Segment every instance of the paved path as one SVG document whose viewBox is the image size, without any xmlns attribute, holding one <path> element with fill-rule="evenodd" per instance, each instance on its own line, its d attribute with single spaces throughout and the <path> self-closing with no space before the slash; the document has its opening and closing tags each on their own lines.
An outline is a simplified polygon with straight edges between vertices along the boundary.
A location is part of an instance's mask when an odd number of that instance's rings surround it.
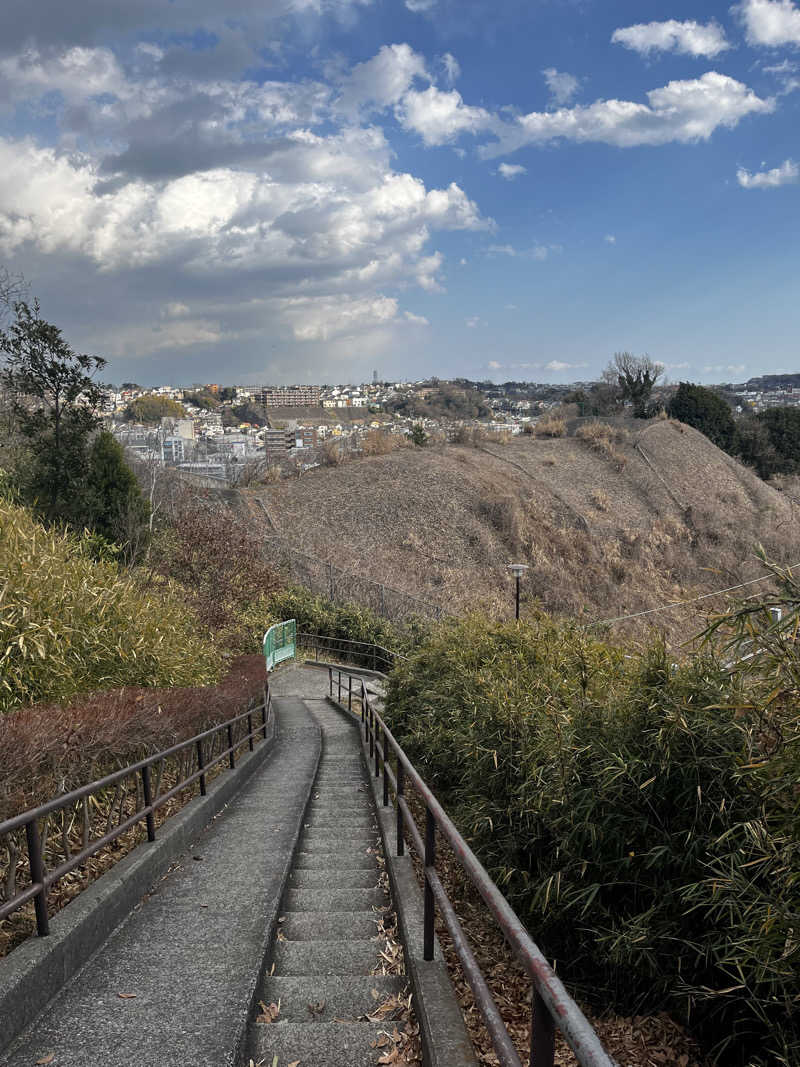
<svg viewBox="0 0 800 1067">
<path fill-rule="evenodd" d="M 269 954 L 267 974 L 259 996 L 265 1005 L 280 1006 L 275 1021 L 253 1025 L 249 1052 L 256 1063 L 285 1065 L 299 1061 L 302 1067 L 369 1067 L 385 1053 L 395 1023 L 369 1020 L 368 1016 L 406 988 L 406 978 L 380 976 L 380 952 L 386 940 L 379 935 L 379 924 L 389 907 L 388 888 L 380 885 L 379 838 L 372 795 L 362 754 L 358 726 L 320 698 L 305 701 L 322 730 L 323 751 L 302 835 L 282 904 L 277 937 Z M 327 693 L 327 673 L 319 674 Z"/>
<path fill-rule="evenodd" d="M 274 701 L 278 737 L 273 751 L 249 782 L 153 893 L 135 910 L 30 1027 L 10 1047 L 0 1061 L 3 1067 L 30 1067 L 38 1061 L 61 1067 L 217 1067 L 235 1064 L 245 1036 L 248 1014 L 267 950 L 269 938 L 319 758 L 320 727 L 301 698 L 285 696 Z M 291 689 L 287 678 L 297 672 L 315 687 L 318 672 L 290 671 L 276 679 L 275 691 Z"/>
</svg>

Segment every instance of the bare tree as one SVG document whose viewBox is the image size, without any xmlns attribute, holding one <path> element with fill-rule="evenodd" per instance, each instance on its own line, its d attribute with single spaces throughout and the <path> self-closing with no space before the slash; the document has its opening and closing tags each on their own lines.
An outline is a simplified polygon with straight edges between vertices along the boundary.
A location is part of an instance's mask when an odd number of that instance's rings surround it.
<svg viewBox="0 0 800 1067">
<path fill-rule="evenodd" d="M 623 401 L 631 401 L 635 417 L 644 417 L 653 387 L 664 371 L 664 366 L 654 361 L 647 355 L 637 356 L 627 351 L 616 353 L 605 374 L 616 378 Z"/>
<path fill-rule="evenodd" d="M 0 325 L 4 322 L 12 309 L 15 302 L 24 298 L 28 292 L 29 286 L 22 274 L 13 274 L 5 266 L 0 266 Z"/>
</svg>

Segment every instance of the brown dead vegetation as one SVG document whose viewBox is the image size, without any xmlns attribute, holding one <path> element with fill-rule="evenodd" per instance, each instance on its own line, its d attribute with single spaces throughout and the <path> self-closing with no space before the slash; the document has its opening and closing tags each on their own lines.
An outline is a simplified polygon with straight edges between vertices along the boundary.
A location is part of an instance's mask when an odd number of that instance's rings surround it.
<svg viewBox="0 0 800 1067">
<path fill-rule="evenodd" d="M 456 613 L 476 605 L 502 616 L 513 609 L 513 588 L 505 566 L 513 559 L 531 565 L 522 585 L 523 601 L 536 601 L 549 610 L 588 622 L 634 613 L 757 577 L 764 572 L 753 556 L 754 545 L 761 541 L 772 559 L 794 563 L 796 506 L 789 492 L 772 488 L 693 429 L 664 420 L 650 422 L 623 439 L 613 430 L 613 448 L 624 456 L 625 466 L 583 438 L 541 439 L 522 434 L 503 446 L 484 440 L 473 447 L 436 445 L 358 459 L 332 470 L 315 470 L 299 481 L 257 491 L 267 506 L 277 532 L 301 551 L 378 582 L 384 582 Z M 700 612 L 695 605 L 670 610 L 616 629 L 623 637 L 642 632 L 642 627 L 658 622 L 679 645 L 700 625 Z M 235 507 L 256 523 L 264 523 L 252 494 L 230 495 Z M 721 608 L 722 600 L 708 600 L 703 607 Z"/>
</svg>

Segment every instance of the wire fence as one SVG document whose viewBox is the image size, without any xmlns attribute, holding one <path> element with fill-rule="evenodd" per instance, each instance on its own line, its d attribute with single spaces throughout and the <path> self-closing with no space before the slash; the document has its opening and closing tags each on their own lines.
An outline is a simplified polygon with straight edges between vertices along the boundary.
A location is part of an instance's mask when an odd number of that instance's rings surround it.
<svg viewBox="0 0 800 1067">
<path fill-rule="evenodd" d="M 390 621 L 402 621 L 417 616 L 440 619 L 448 614 L 440 605 L 339 567 L 331 562 L 298 550 L 280 536 L 266 534 L 263 539 L 270 553 L 270 561 L 285 574 L 291 582 L 302 586 L 315 594 L 341 604 L 355 603 Z"/>
</svg>

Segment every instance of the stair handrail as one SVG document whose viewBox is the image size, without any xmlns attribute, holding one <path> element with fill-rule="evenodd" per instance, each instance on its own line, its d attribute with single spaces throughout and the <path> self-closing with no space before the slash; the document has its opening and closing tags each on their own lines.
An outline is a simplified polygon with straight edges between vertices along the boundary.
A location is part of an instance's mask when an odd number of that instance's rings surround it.
<svg viewBox="0 0 800 1067">
<path fill-rule="evenodd" d="M 434 955 L 434 918 L 437 905 L 485 1023 L 501 1067 L 522 1067 L 522 1063 L 435 867 L 437 828 L 444 837 L 494 917 L 533 985 L 530 1051 L 530 1067 L 554 1067 L 556 1026 L 562 1033 L 581 1067 L 617 1067 L 584 1014 L 570 995 L 523 924 L 400 746 L 373 704 L 363 678 L 332 666 L 328 666 L 330 699 L 354 715 L 353 697 L 360 703 L 365 745 L 369 744 L 369 760 L 374 762 L 374 775 L 377 780 L 383 773 L 383 805 L 388 807 L 390 787 L 395 799 L 397 855 L 404 856 L 406 831 L 424 869 L 423 959 L 430 961 Z M 424 841 L 403 793 L 408 779 L 425 804 L 426 817 Z M 334 697 L 333 671 L 338 670 L 338 701 Z M 389 765 L 389 748 L 396 757 L 396 775 Z M 342 691 L 347 691 L 347 705 L 341 698 Z M 343 673 L 347 679 L 346 687 L 341 686 Z"/>
<path fill-rule="evenodd" d="M 302 631 L 298 631 L 297 636 L 298 647 L 312 650 L 318 663 L 320 652 L 340 656 L 383 675 L 390 673 L 396 661 L 405 661 L 407 657 L 398 652 L 376 643 Z"/>
<path fill-rule="evenodd" d="M 30 885 L 0 904 L 0 922 L 33 900 L 38 936 L 43 937 L 49 934 L 48 892 L 55 883 L 142 821 L 146 824 L 148 843 L 156 837 L 155 812 L 189 785 L 198 781 L 200 795 L 206 795 L 206 777 L 210 769 L 227 758 L 230 769 L 235 769 L 237 750 L 246 744 L 251 752 L 257 737 L 267 740 L 269 724 L 272 718 L 271 695 L 268 681 L 264 684 L 261 702 L 253 704 L 244 712 L 174 745 L 83 786 L 52 798 L 40 805 L 0 822 L 0 839 L 24 827 Z M 132 777 L 138 803 L 140 785 L 143 804 L 131 815 L 74 854 L 70 854 L 58 867 L 47 872 L 38 820 Z M 156 763 L 194 747 L 194 752 L 188 757 L 186 774 L 168 791 L 152 796 L 151 767 Z M 211 739 L 212 748 L 217 736 L 225 732 L 222 751 L 215 755 L 204 743 Z M 254 727 L 253 719 L 260 712 L 262 721 Z M 234 737 L 235 727 L 241 736 Z"/>
</svg>

